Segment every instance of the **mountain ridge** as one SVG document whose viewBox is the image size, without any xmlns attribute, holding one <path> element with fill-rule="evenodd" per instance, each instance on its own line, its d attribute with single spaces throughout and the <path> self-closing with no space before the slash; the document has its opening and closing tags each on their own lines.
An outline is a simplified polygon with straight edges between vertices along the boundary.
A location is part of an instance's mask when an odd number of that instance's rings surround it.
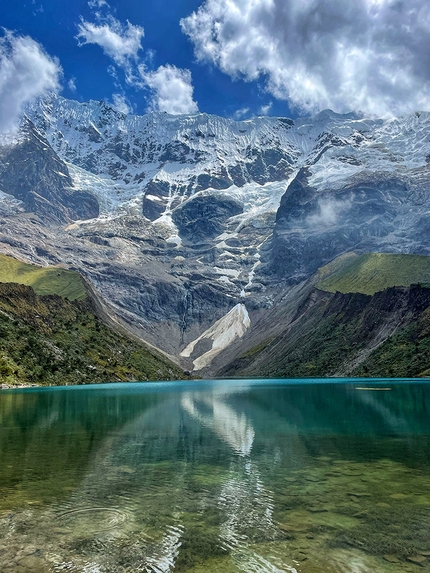
<svg viewBox="0 0 430 573">
<path fill-rule="evenodd" d="M 356 114 L 338 115 L 327 110 L 310 119 L 258 118 L 238 122 L 203 114 L 188 116 L 149 115 L 128 117 L 100 102 L 78 103 L 57 96 L 28 108 L 27 116 L 51 153 L 69 172 L 71 184 L 60 196 L 91 197 L 99 212 L 87 208 L 83 216 L 62 218 L 56 211 L 65 207 L 51 203 L 41 210 L 19 202 L 5 183 L 0 186 L 0 250 L 37 264 L 62 264 L 81 273 L 101 295 L 112 313 L 137 335 L 166 352 L 179 358 L 184 349 L 240 304 L 245 305 L 251 325 L 321 267 L 343 254 L 378 252 L 430 255 L 430 214 L 426 209 L 430 187 L 430 113 L 416 113 L 396 120 L 367 119 Z M 201 356 L 210 350 L 211 338 L 201 348 Z M 17 147 L 16 165 L 25 160 Z M 183 359 L 184 368 L 192 368 L 192 362 Z"/>
</svg>

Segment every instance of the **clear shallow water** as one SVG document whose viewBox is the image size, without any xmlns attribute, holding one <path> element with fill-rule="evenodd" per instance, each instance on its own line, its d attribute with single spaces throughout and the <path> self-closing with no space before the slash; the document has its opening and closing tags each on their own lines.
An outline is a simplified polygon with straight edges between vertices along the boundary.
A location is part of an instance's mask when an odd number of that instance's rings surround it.
<svg viewBox="0 0 430 573">
<path fill-rule="evenodd" d="M 87 573 L 250 572 L 345 573 L 430 571 L 430 384 L 386 381 L 346 381 L 339 383 L 261 381 L 136 384 L 0 392 L 0 573 L 82 572 Z"/>
</svg>

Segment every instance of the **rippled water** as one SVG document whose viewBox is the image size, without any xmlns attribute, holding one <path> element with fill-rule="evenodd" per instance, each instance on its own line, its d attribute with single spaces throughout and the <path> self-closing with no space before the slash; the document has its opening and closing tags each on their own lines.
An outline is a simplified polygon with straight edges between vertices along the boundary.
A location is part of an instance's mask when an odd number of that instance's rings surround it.
<svg viewBox="0 0 430 573">
<path fill-rule="evenodd" d="M 346 380 L 341 383 L 263 381 L 132 384 L 0 392 L 0 573 L 103 573 L 234 572 L 361 573 L 430 571 L 430 383 Z"/>
</svg>

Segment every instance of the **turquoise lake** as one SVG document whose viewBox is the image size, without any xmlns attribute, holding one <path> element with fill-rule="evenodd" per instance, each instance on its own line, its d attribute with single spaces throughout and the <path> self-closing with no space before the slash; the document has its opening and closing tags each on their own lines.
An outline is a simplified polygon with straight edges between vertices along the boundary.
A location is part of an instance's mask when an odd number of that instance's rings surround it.
<svg viewBox="0 0 430 573">
<path fill-rule="evenodd" d="M 106 385 L 0 391 L 0 573 L 183 573 L 362 573 L 430 571 L 430 382 L 348 379 L 336 381 L 286 380 L 112 384 Z"/>
</svg>

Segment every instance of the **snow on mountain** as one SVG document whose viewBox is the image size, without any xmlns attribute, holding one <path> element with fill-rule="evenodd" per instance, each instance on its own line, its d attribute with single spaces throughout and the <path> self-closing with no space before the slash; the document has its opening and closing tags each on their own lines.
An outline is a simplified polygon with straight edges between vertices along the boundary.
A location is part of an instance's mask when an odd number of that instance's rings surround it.
<svg viewBox="0 0 430 573">
<path fill-rule="evenodd" d="M 260 195 L 260 187 L 270 182 L 284 181 L 301 166 L 310 166 L 312 175 L 309 183 L 323 190 L 329 186 L 334 187 L 364 170 L 373 171 L 400 172 L 425 165 L 428 152 L 430 113 L 418 113 L 398 119 L 380 120 L 365 119 L 353 114 L 342 115 L 326 110 L 313 117 L 294 121 L 282 118 L 263 117 L 240 121 L 204 114 L 188 116 L 174 116 L 164 113 L 153 113 L 143 116 L 125 115 L 101 102 L 80 103 L 54 96 L 29 109 L 28 115 L 61 158 L 74 167 L 72 174 L 77 187 L 84 185 L 97 196 L 102 204 L 102 213 L 112 213 L 118 207 L 138 197 L 146 196 L 149 202 L 158 203 L 158 216 L 165 214 L 190 196 L 201 190 L 246 188 L 242 195 L 248 197 L 248 204 L 253 205 Z M 149 219 L 159 218 L 146 214 Z"/>
</svg>

